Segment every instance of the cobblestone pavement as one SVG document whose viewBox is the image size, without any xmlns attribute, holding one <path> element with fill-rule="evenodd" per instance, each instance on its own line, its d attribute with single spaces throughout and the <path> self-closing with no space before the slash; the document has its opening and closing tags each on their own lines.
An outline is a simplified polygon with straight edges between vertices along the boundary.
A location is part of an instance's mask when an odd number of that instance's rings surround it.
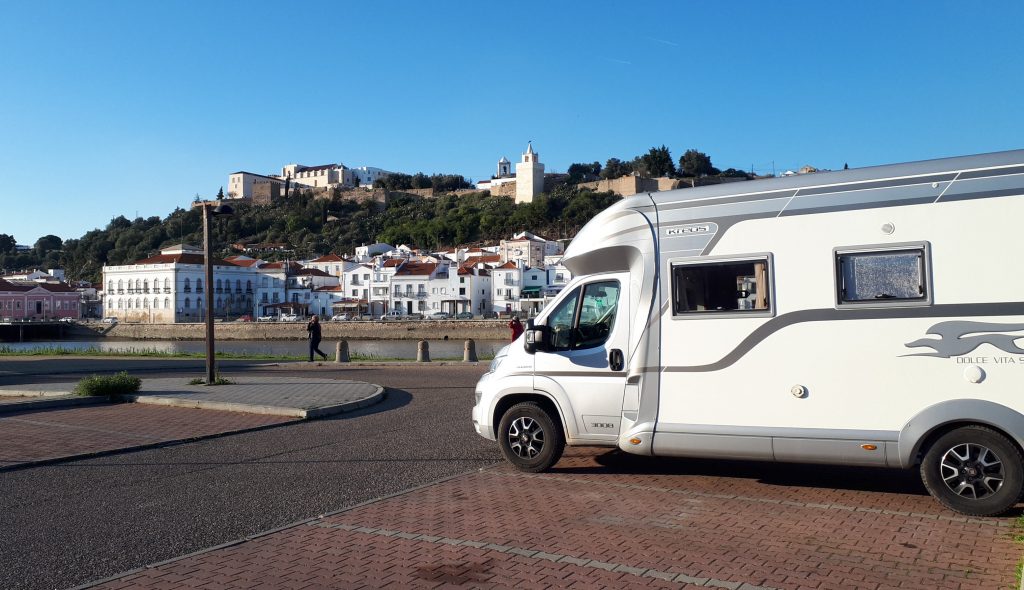
<svg viewBox="0 0 1024 590">
<path fill-rule="evenodd" d="M 47 410 L 0 416 L 0 468 L 63 458 L 93 454 L 121 449 L 159 444 L 166 442 L 191 439 L 294 421 L 295 418 L 280 416 L 135 404 L 103 404 L 103 405 Z"/>
<path fill-rule="evenodd" d="M 1013 541 L 1012 519 L 971 519 L 948 512 L 919 490 L 911 474 L 893 471 L 697 461 L 646 460 L 597 449 L 572 449 L 551 473 L 521 474 L 503 464 L 235 543 L 138 570 L 98 584 L 101 589 L 266 588 L 289 589 L 403 587 L 543 588 L 714 587 L 738 589 L 905 588 L 1011 588 L 1020 551 Z"/>
</svg>

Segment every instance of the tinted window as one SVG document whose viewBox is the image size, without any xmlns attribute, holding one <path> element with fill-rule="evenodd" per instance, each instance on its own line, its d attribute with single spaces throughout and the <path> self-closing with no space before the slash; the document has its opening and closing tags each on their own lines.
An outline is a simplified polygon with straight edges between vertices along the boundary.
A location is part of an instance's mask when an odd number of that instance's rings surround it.
<svg viewBox="0 0 1024 590">
<path fill-rule="evenodd" d="M 677 315 L 699 313 L 763 311 L 770 310 L 767 258 L 749 261 L 674 265 L 672 269 L 673 313 Z"/>
</svg>

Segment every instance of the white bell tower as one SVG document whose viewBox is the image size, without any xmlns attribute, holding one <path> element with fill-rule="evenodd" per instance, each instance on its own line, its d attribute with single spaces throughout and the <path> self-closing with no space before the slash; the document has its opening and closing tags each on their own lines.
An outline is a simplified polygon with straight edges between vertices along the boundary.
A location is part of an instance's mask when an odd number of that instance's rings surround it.
<svg viewBox="0 0 1024 590">
<path fill-rule="evenodd" d="M 544 166 L 539 160 L 539 154 L 533 151 L 532 142 L 529 142 L 527 150 L 522 156 L 522 161 L 516 164 L 516 203 L 532 202 L 533 198 L 542 192 L 544 188 Z"/>
</svg>

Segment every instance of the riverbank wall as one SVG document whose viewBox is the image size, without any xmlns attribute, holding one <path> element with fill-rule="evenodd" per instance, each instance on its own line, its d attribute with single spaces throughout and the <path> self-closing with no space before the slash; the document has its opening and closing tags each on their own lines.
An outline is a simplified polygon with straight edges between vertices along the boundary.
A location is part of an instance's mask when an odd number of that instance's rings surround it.
<svg viewBox="0 0 1024 590">
<path fill-rule="evenodd" d="M 504 320 L 469 320 L 447 321 L 421 320 L 417 321 L 372 321 L 322 322 L 322 335 L 325 340 L 354 339 L 379 340 L 434 340 L 455 339 L 498 340 L 510 338 L 510 330 Z M 79 325 L 96 335 L 114 339 L 135 340 L 203 340 L 205 336 L 205 323 L 145 324 L 121 323 L 112 326 L 103 324 Z M 214 327 L 216 340 L 303 340 L 307 338 L 304 322 L 216 322 Z"/>
</svg>

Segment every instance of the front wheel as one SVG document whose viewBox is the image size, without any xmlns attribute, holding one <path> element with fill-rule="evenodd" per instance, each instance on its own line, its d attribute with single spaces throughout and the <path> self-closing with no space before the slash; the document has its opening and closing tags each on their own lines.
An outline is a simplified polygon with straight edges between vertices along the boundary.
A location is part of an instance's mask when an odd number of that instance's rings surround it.
<svg viewBox="0 0 1024 590">
<path fill-rule="evenodd" d="M 1002 434 L 982 426 L 966 426 L 947 433 L 934 442 L 925 454 L 921 466 L 922 480 L 929 493 L 945 506 L 957 512 L 973 516 L 992 516 L 1004 513 L 1017 503 L 1024 487 L 1024 459 L 1016 446 Z"/>
<path fill-rule="evenodd" d="M 535 402 L 522 402 L 511 407 L 502 416 L 499 426 L 498 439 L 501 450 L 506 459 L 520 471 L 536 473 L 548 469 L 558 461 L 564 448 L 564 436 L 550 415 Z"/>
</svg>

